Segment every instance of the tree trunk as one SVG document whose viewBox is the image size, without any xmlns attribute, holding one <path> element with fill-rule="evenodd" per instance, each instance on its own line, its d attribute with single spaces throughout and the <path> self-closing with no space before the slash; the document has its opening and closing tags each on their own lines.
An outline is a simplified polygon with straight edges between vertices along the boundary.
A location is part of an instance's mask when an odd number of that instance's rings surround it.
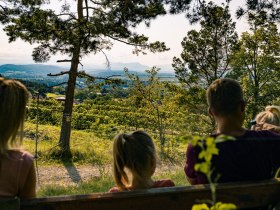
<svg viewBox="0 0 280 210">
<path fill-rule="evenodd" d="M 77 75 L 78 71 L 78 67 L 80 60 L 81 41 L 80 38 L 77 38 L 77 42 L 74 45 L 74 49 L 72 58 L 71 63 L 71 67 L 69 73 L 65 102 L 62 120 L 62 124 L 61 129 L 59 144 L 61 151 L 62 158 L 67 159 L 71 159 L 72 157 L 70 147 L 71 125 L 72 117 L 72 113 L 74 97 L 74 93 L 76 82 Z M 78 0 L 77 3 L 78 21 L 80 25 L 84 19 L 83 14 L 83 0 Z M 77 31 L 78 37 L 81 37 L 83 33 L 81 28 Z"/>
<path fill-rule="evenodd" d="M 158 108 L 156 109 L 157 113 L 157 117 L 158 125 L 159 135 L 160 141 L 161 155 L 165 154 L 164 153 L 164 147 L 165 141 L 164 132 L 162 120 L 161 114 L 158 109 Z"/>
<path fill-rule="evenodd" d="M 72 156 L 70 148 L 71 125 L 72 117 L 72 113 L 74 97 L 74 93 L 76 82 L 77 73 L 78 69 L 79 59 L 80 50 L 76 50 L 73 55 L 72 59 L 67 88 L 65 102 L 62 120 L 62 124 L 61 129 L 59 144 L 59 145 L 61 149 L 63 159 L 64 158 L 70 159 Z"/>
<path fill-rule="evenodd" d="M 259 105 L 259 87 L 258 82 L 256 82 L 254 92 L 253 106 L 252 109 L 252 118 L 253 120 L 258 113 L 259 109 L 258 103 Z"/>
</svg>

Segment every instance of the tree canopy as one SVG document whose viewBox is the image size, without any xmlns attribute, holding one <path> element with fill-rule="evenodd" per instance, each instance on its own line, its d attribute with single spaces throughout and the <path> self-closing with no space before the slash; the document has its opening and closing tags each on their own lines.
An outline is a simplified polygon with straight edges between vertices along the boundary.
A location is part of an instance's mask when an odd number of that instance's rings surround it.
<svg viewBox="0 0 280 210">
<path fill-rule="evenodd" d="M 173 62 L 173 66 L 178 79 L 189 87 L 197 86 L 205 88 L 209 86 L 215 79 L 225 76 L 230 69 L 229 66 L 231 52 L 233 47 L 237 41 L 237 34 L 235 31 L 235 24 L 232 20 L 229 11 L 229 7 L 227 4 L 224 8 L 216 5 L 212 1 L 207 4 L 205 2 L 201 13 L 202 17 L 200 21 L 201 28 L 199 31 L 195 30 L 190 30 L 181 43 L 183 50 L 181 54 L 181 58 L 174 57 Z"/>
<path fill-rule="evenodd" d="M 280 20 L 280 5 L 279 0 L 246 0 L 246 2 L 245 7 L 239 7 L 236 12 L 237 17 L 239 18 L 245 16 L 250 21 L 255 19 L 259 19 L 260 23 L 264 23 L 266 21 L 275 21 L 279 22 Z"/>
<path fill-rule="evenodd" d="M 280 96 L 280 88 L 279 90 L 280 83 L 279 79 L 280 75 L 280 34 L 275 24 L 270 22 L 256 28 L 253 26 L 251 31 L 242 33 L 241 38 L 238 43 L 239 47 L 234 51 L 231 65 L 233 69 L 232 75 L 235 75 L 235 78 L 241 81 L 249 107 L 249 111 L 251 119 L 260 111 L 262 107 L 266 106 L 268 102 L 271 102 L 275 99 Z"/>
</svg>

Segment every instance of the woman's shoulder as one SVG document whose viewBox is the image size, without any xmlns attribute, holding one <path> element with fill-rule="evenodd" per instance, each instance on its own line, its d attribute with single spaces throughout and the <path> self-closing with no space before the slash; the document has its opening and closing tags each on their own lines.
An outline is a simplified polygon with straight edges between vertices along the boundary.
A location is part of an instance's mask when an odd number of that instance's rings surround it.
<svg viewBox="0 0 280 210">
<path fill-rule="evenodd" d="M 160 179 L 162 180 L 158 180 L 154 182 L 154 184 L 153 188 L 169 187 L 171 187 L 175 186 L 175 183 L 170 179 Z"/>
<path fill-rule="evenodd" d="M 117 192 L 121 192 L 121 190 L 117 187 L 112 187 L 109 191 L 110 193 Z"/>
<path fill-rule="evenodd" d="M 34 158 L 33 155 L 26 151 L 22 150 L 18 150 L 12 149 L 14 150 L 8 150 L 7 155 L 9 159 L 21 161 L 28 162 L 33 162 Z"/>
</svg>

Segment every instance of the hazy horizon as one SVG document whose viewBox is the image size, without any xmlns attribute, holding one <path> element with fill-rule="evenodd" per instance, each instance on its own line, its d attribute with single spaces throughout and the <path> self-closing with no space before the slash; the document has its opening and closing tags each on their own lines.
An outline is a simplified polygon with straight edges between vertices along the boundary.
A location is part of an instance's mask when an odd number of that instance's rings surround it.
<svg viewBox="0 0 280 210">
<path fill-rule="evenodd" d="M 110 65 L 109 67 L 105 65 L 99 64 L 101 65 L 88 64 L 86 68 L 80 66 L 79 70 L 84 70 L 87 72 L 104 70 L 108 70 L 117 71 L 115 70 L 121 71 L 125 69 L 123 68 L 128 68 L 128 70 L 132 71 L 136 71 L 143 72 L 148 69 L 152 68 L 153 66 L 144 65 L 138 62 L 125 63 L 123 62 L 119 62 L 115 63 L 110 63 Z M 7 63 L 1 64 L 0 62 L 0 68 L 6 65 L 14 65 L 18 67 L 19 66 L 39 65 L 60 67 L 61 68 L 64 70 L 68 69 L 68 68 L 67 64 L 61 65 L 57 65 L 55 62 L 54 64 L 48 63 L 31 63 L 21 64 Z M 160 70 L 161 73 L 174 73 L 174 71 L 171 65 L 157 65 L 157 66 Z"/>
</svg>

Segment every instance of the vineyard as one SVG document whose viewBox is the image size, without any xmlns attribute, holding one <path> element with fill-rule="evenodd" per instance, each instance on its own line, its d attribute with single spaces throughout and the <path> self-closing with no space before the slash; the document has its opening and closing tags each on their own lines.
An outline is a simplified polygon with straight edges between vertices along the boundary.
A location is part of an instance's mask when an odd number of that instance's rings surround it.
<svg viewBox="0 0 280 210">
<path fill-rule="evenodd" d="M 88 132 L 92 132 L 98 137 L 111 139 L 118 133 L 124 131 L 130 131 L 138 129 L 143 129 L 152 134 L 155 139 L 158 139 L 158 131 L 157 116 L 154 111 L 146 107 L 138 107 L 133 106 L 133 97 L 120 99 L 105 97 L 99 97 L 93 100 L 86 100 L 80 104 L 74 105 L 73 109 L 72 124 L 72 128 L 76 130 L 83 130 Z M 164 123 L 164 127 L 167 143 L 179 141 L 181 135 L 192 134 L 197 132 L 197 134 L 203 134 L 203 120 L 209 120 L 206 116 L 195 114 L 189 114 L 185 107 L 181 107 L 177 105 L 175 99 L 170 99 L 169 103 L 164 105 L 169 108 L 161 107 L 161 116 Z M 37 107 L 37 100 L 33 99 L 28 109 L 28 121 L 32 123 L 36 123 L 38 114 L 38 120 L 39 124 L 48 125 L 60 126 L 62 117 L 63 104 L 53 99 L 43 99 L 39 101 L 39 105 Z M 209 127 L 204 126 L 205 135 Z M 190 123 L 194 121 L 198 122 L 196 124 Z"/>
</svg>

